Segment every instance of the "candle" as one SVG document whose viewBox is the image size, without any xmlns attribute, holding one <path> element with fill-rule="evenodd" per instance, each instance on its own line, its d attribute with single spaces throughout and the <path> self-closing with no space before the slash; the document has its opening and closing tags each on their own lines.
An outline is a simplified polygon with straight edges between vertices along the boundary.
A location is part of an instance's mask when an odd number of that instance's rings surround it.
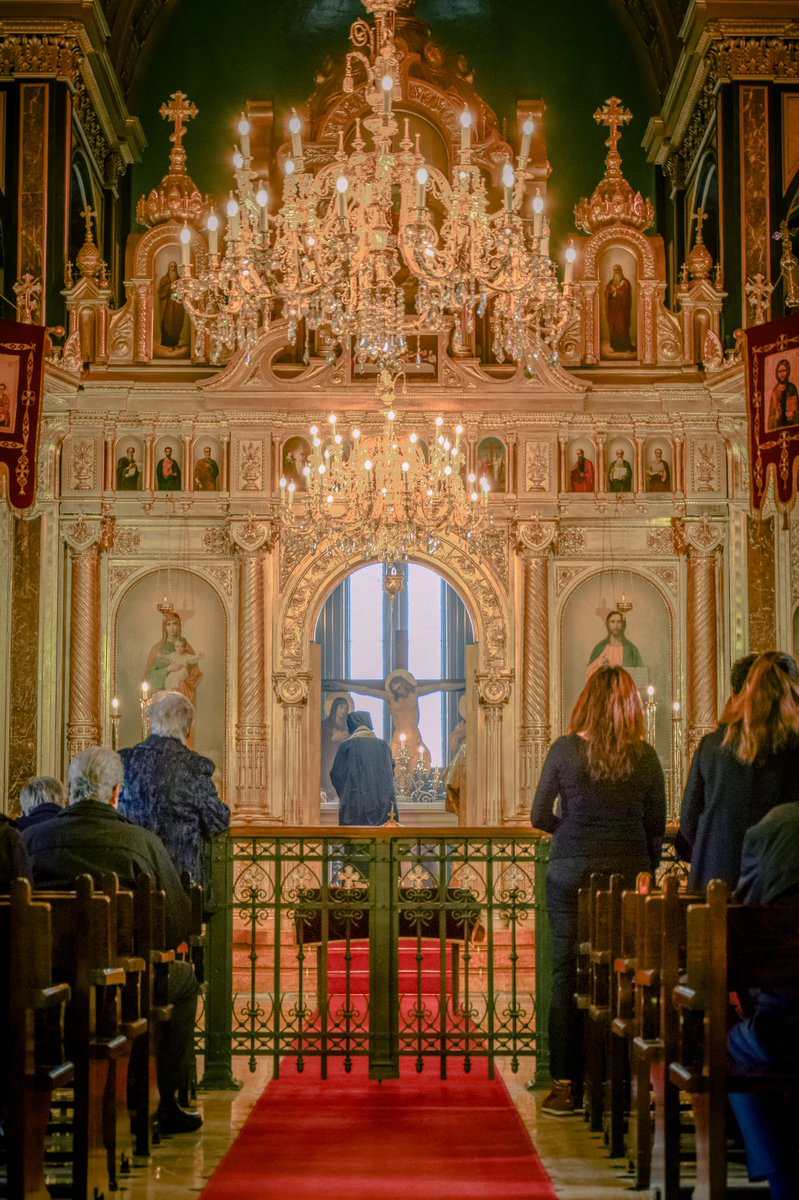
<svg viewBox="0 0 799 1200">
<path fill-rule="evenodd" d="M 210 213 L 207 224 L 207 229 L 209 236 L 209 253 L 215 256 L 218 252 L 218 234 L 219 220 L 215 212 Z"/>
<path fill-rule="evenodd" d="M 465 107 L 459 117 L 461 128 L 461 151 L 468 151 L 470 148 L 470 144 L 472 121 L 472 116 L 467 106 Z"/>
<path fill-rule="evenodd" d="M 266 234 L 268 227 L 268 191 L 262 184 L 259 188 L 256 194 L 256 201 L 259 207 L 259 229 L 262 234 Z"/>
<path fill-rule="evenodd" d="M 423 165 L 418 168 L 416 173 L 417 189 L 417 207 L 422 210 L 426 204 L 426 189 L 429 177 L 429 173 L 426 167 Z"/>
<path fill-rule="evenodd" d="M 567 285 L 573 282 L 574 267 L 574 263 L 576 259 L 577 253 L 572 240 L 571 239 L 565 255 L 566 263 L 564 281 Z"/>
<path fill-rule="evenodd" d="M 143 681 L 141 685 L 142 696 L 143 700 L 147 701 L 149 689 L 149 685 L 147 681 Z"/>
<path fill-rule="evenodd" d="M 229 236 L 232 241 L 237 241 L 239 237 L 239 206 L 231 191 L 227 205 L 227 215 L 229 219 Z"/>
<path fill-rule="evenodd" d="M 250 131 L 250 125 L 243 111 L 238 126 L 238 130 L 241 141 L 241 150 L 244 157 L 246 158 L 250 157 L 250 141 L 249 137 Z"/>
<path fill-rule="evenodd" d="M 342 221 L 346 221 L 347 217 L 347 194 L 349 186 L 348 179 L 343 174 L 336 179 L 338 216 Z"/>
<path fill-rule="evenodd" d="M 539 189 L 536 189 L 533 205 L 534 218 L 533 223 L 533 235 L 538 238 L 541 237 L 543 223 L 544 201 Z"/>
<path fill-rule="evenodd" d="M 655 691 L 654 686 L 650 685 L 647 688 L 648 702 L 652 703 L 654 696 Z"/>
<path fill-rule="evenodd" d="M 381 85 L 383 92 L 383 111 L 385 115 L 391 115 L 394 84 L 394 80 L 392 75 L 388 73 L 383 76 L 381 81 Z"/>
<path fill-rule="evenodd" d="M 294 159 L 302 158 L 301 125 L 300 118 L 296 115 L 296 110 L 292 108 L 292 114 L 289 121 L 289 128 L 291 143 L 291 148 Z"/>
<path fill-rule="evenodd" d="M 406 743 L 407 736 L 405 733 L 401 733 L 400 736 L 400 741 L 403 745 L 404 746 L 405 741 Z"/>
<path fill-rule="evenodd" d="M 520 154 L 520 162 L 524 163 L 529 156 L 531 141 L 534 130 L 534 123 L 531 115 L 528 114 L 522 126 L 522 138 Z"/>
<path fill-rule="evenodd" d="M 112 712 L 113 716 L 119 716 L 119 699 L 115 696 L 111 701 Z"/>
<path fill-rule="evenodd" d="M 506 162 L 502 171 L 502 180 L 504 191 L 504 205 L 507 212 L 511 212 L 513 208 L 513 197 L 515 181 L 515 173 L 510 162 Z"/>
<path fill-rule="evenodd" d="M 190 265 L 190 248 L 191 232 L 185 223 L 180 233 L 181 253 L 181 265 L 187 269 Z"/>
</svg>

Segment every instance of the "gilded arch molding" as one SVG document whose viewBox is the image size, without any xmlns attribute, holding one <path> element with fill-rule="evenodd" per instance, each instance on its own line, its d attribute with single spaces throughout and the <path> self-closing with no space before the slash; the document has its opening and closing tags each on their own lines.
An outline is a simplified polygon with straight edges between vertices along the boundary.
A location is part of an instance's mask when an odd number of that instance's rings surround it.
<svg viewBox="0 0 799 1200">
<path fill-rule="evenodd" d="M 412 560 L 437 570 L 457 591 L 466 605 L 473 623 L 479 650 L 481 672 L 497 672 L 507 669 L 512 658 L 511 630 L 507 596 L 484 559 L 467 551 L 455 539 L 446 539 L 436 556 L 420 553 Z M 305 559 L 299 564 L 288 581 L 280 606 L 279 619 L 278 669 L 289 674 L 307 672 L 309 664 L 309 647 L 313 637 L 315 623 L 324 600 L 337 583 L 363 563 L 360 559 L 328 554 L 323 552 L 309 562 Z"/>
</svg>

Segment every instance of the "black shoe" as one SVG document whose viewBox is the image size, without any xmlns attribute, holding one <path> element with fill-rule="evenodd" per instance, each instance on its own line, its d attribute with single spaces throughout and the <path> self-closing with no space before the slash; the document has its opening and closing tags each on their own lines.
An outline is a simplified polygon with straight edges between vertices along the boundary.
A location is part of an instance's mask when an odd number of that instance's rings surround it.
<svg viewBox="0 0 799 1200">
<path fill-rule="evenodd" d="M 159 1106 L 157 1117 L 161 1134 L 180 1134 L 197 1132 L 203 1126 L 203 1119 L 199 1112 L 185 1110 L 174 1101 L 168 1104 Z"/>
</svg>

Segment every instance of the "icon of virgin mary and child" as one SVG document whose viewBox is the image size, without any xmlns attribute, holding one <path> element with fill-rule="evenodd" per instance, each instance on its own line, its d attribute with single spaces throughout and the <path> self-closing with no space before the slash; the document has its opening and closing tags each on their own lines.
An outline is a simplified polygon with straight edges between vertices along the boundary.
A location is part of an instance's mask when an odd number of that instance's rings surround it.
<svg viewBox="0 0 799 1200">
<path fill-rule="evenodd" d="M 198 685 L 202 678 L 199 668 L 199 659 L 203 656 L 196 652 L 183 635 L 181 618 L 174 610 L 164 613 L 161 639 L 149 651 L 144 677 L 149 685 L 151 696 L 160 691 L 176 691 L 181 693 L 194 705 Z"/>
</svg>

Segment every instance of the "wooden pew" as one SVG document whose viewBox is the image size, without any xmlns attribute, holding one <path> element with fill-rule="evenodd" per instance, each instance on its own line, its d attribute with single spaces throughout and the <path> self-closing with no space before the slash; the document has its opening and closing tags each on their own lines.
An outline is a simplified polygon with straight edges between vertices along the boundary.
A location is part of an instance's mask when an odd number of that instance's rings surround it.
<svg viewBox="0 0 799 1200">
<path fill-rule="evenodd" d="M 609 1148 L 612 1156 L 629 1153 L 630 1137 L 624 1135 L 631 1126 L 628 1119 L 631 1069 L 631 1046 L 635 1031 L 635 975 L 643 934 L 645 902 L 653 887 L 653 879 L 649 873 L 639 873 L 635 889 L 627 889 L 622 894 L 618 942 L 619 951 L 613 963 L 611 1009 L 611 1050 L 608 1062 L 608 1102 L 606 1106 Z"/>
<path fill-rule="evenodd" d="M 678 1033 L 677 1014 L 672 1001 L 672 994 L 685 967 L 687 934 L 686 921 L 688 906 L 701 900 L 700 896 L 680 891 L 678 877 L 667 874 L 660 890 L 646 899 L 641 959 L 636 970 L 636 1012 L 632 1054 L 632 1097 L 631 1123 L 634 1151 L 633 1168 L 638 1187 L 651 1184 L 652 1195 L 660 1200 L 678 1200 L 680 1192 L 681 1107 L 680 1092 L 669 1078 L 668 1065 L 676 1053 Z M 654 1126 L 651 1118 L 654 1100 Z"/>
<path fill-rule="evenodd" d="M 68 1164 L 71 1175 L 71 1189 L 74 1200 L 89 1200 L 116 1183 L 116 1076 L 111 1063 L 127 1051 L 128 1041 L 121 1029 L 121 994 L 125 984 L 125 970 L 116 962 L 115 931 L 111 923 L 111 904 L 107 896 L 96 892 L 90 875 L 78 876 L 74 892 L 36 892 L 37 899 L 46 901 L 51 910 L 53 941 L 53 977 L 69 984 L 73 992 L 66 1014 L 67 1052 L 74 1063 L 72 1107 L 72 1146 Z"/>
<path fill-rule="evenodd" d="M 194 882 L 190 874 L 184 871 L 181 875 L 181 882 L 189 900 L 190 922 L 189 940 L 186 953 L 180 956 L 192 965 L 198 985 L 203 985 L 205 977 L 204 893 L 201 885 Z M 192 1054 L 192 1060 L 187 1079 L 178 1091 L 178 1104 L 188 1109 L 196 1098 L 197 1086 L 196 1057 Z"/>
<path fill-rule="evenodd" d="M 610 1056 L 617 1050 L 612 1046 L 610 1032 L 613 965 L 618 954 L 621 916 L 622 876 L 615 874 L 609 878 L 591 875 L 592 899 L 590 909 L 589 955 L 590 995 L 587 1013 L 589 1026 L 588 1053 L 586 1060 L 585 1097 L 586 1117 L 593 1132 L 603 1131 L 610 1104 L 616 1101 L 610 1097 L 608 1086 Z M 621 1154 L 621 1147 L 612 1147 L 611 1153 Z M 605 1128 L 606 1140 L 610 1131 Z"/>
<path fill-rule="evenodd" d="M 9 897 L 0 897 L 0 968 L 2 983 L 0 994 L 0 1022 L 4 1031 L 3 1091 L 5 1134 L 4 1194 L 11 1200 L 50 1200 L 44 1176 L 45 1138 L 53 1092 L 71 1082 L 74 1067 L 63 1055 L 63 1024 L 65 1007 L 70 997 L 70 986 L 52 982 L 52 942 L 49 905 L 32 901 L 30 884 L 24 878 L 12 881 Z"/>
<path fill-rule="evenodd" d="M 120 1031 L 129 1040 L 128 1053 L 112 1060 L 110 1069 L 114 1077 L 113 1083 L 116 1099 L 116 1148 L 119 1155 L 119 1166 L 122 1173 L 129 1172 L 129 1154 L 124 1151 L 131 1133 L 136 1137 L 136 1119 L 129 1116 L 129 1102 L 131 1090 L 130 1064 L 136 1052 L 134 1048 L 138 1039 L 147 1037 L 148 1021 L 144 1013 L 143 998 L 146 989 L 149 985 L 147 965 L 143 957 L 136 953 L 135 936 L 135 897 L 132 891 L 120 889 L 118 877 L 109 871 L 102 876 L 102 890 L 111 905 L 111 926 L 115 933 L 115 963 L 125 971 L 125 982 L 121 995 Z M 114 1174 L 111 1181 L 112 1188 L 117 1181 Z"/>
<path fill-rule="evenodd" d="M 799 907 L 729 905 L 727 884 L 714 880 L 708 887 L 706 904 L 692 904 L 687 913 L 687 952 L 685 981 L 674 988 L 673 997 L 678 1017 L 679 1052 L 669 1063 L 669 1075 L 673 1085 L 692 1094 L 696 1128 L 697 1158 L 694 1200 L 723 1200 L 727 1193 L 726 1106 L 729 1092 L 764 1090 L 782 1092 L 799 1090 L 799 1072 L 762 1071 L 756 1074 L 735 1075 L 728 1071 L 727 1035 L 730 1022 L 729 992 L 746 995 L 750 989 L 799 989 Z"/>
<path fill-rule="evenodd" d="M 136 954 L 145 964 L 141 993 L 141 1014 L 148 1024 L 146 1034 L 134 1042 L 132 1047 L 128 1095 L 135 1155 L 148 1156 L 152 1146 L 160 1142 L 157 1114 L 157 1080 L 156 1059 L 160 1026 L 171 1018 L 173 1009 L 168 997 L 168 982 L 169 964 L 175 960 L 175 951 L 165 946 L 165 894 L 155 889 L 151 877 L 144 875 L 138 879 L 134 894 L 134 927 L 133 946 Z"/>
</svg>

